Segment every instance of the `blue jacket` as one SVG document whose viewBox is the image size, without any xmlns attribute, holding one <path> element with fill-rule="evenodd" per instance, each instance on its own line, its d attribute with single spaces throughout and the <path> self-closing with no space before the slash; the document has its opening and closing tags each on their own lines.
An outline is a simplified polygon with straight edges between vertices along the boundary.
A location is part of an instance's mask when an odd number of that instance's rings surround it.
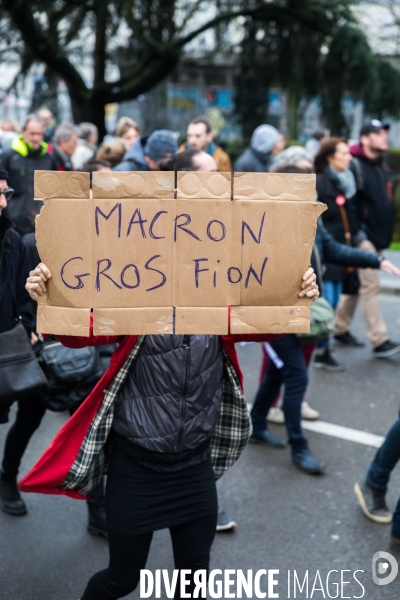
<svg viewBox="0 0 400 600">
<path fill-rule="evenodd" d="M 322 271 L 326 262 L 338 265 L 349 266 L 360 268 L 372 268 L 379 269 L 382 258 L 380 255 L 368 252 L 339 243 L 333 237 L 319 220 L 317 227 L 315 242 L 319 253 Z M 311 264 L 318 277 L 318 284 L 322 294 L 322 283 L 321 278 L 324 273 L 319 273 L 318 262 L 317 263 L 315 248 L 313 248 L 311 260 Z"/>
<path fill-rule="evenodd" d="M 147 140 L 147 136 L 143 136 L 133 144 L 126 152 L 124 156 L 123 162 L 114 167 L 113 171 L 146 171 L 150 170 L 144 158 L 144 148 L 146 144 Z"/>
</svg>

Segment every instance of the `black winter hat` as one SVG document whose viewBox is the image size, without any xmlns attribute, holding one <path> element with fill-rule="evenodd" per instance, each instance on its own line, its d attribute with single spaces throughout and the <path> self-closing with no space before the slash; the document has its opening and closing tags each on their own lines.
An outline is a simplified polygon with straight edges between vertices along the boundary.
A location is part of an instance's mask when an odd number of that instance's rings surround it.
<svg viewBox="0 0 400 600">
<path fill-rule="evenodd" d="M 6 171 L 0 161 L 0 180 L 6 180 L 8 183 L 9 176 L 7 171 Z"/>
</svg>

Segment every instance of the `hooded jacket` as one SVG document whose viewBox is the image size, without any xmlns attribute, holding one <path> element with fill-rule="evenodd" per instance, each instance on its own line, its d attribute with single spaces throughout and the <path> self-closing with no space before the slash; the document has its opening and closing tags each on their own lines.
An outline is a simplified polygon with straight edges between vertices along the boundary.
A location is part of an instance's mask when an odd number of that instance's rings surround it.
<svg viewBox="0 0 400 600">
<path fill-rule="evenodd" d="M 35 217 L 40 211 L 42 203 L 34 200 L 34 174 L 35 170 L 56 170 L 56 164 L 54 158 L 47 151 L 48 146 L 45 142 L 41 142 L 39 149 L 35 150 L 23 140 L 22 136 L 17 136 L 12 143 L 11 149 L 3 153 L 1 158 L 4 168 L 8 171 L 9 175 L 8 183 L 10 187 L 14 189 L 14 193 L 5 212 L 9 219 L 15 223 L 15 229 L 21 235 L 34 231 L 34 223 Z"/>
<path fill-rule="evenodd" d="M 272 162 L 270 153 L 265 154 L 257 151 L 253 148 L 249 146 L 244 152 L 234 163 L 234 172 L 268 172 Z"/>
<path fill-rule="evenodd" d="M 148 171 L 150 170 L 145 160 L 144 155 L 144 150 L 148 137 L 149 136 L 143 136 L 135 142 L 125 153 L 123 161 L 115 167 L 114 167 L 113 171 Z"/>
<path fill-rule="evenodd" d="M 358 189 L 354 204 L 354 220 L 358 230 L 362 231 L 364 235 L 377 249 L 385 249 L 391 244 L 393 232 L 395 215 L 395 205 L 393 197 L 393 174 L 384 160 L 382 156 L 375 159 L 369 159 L 365 154 L 361 145 L 357 144 L 350 148 L 351 153 L 358 161 L 361 172 L 361 179 L 354 161 L 350 167 L 358 183 Z"/>
</svg>

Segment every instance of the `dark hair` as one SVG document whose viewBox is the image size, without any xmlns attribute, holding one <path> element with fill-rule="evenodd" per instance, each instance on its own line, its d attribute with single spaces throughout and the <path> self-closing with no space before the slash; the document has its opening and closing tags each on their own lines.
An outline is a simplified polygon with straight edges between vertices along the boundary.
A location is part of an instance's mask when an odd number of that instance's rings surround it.
<svg viewBox="0 0 400 600">
<path fill-rule="evenodd" d="M 310 169 L 302 167 L 298 167 L 297 165 L 293 164 L 289 164 L 284 166 L 274 173 L 292 173 L 305 174 L 309 174 L 313 173 L 311 167 Z"/>
<path fill-rule="evenodd" d="M 312 133 L 312 137 L 318 141 L 325 137 L 326 137 L 326 131 L 321 129 L 320 129 L 318 130 L 317 130 Z"/>
<path fill-rule="evenodd" d="M 194 165 L 193 160 L 195 156 L 200 154 L 202 151 L 195 149 L 187 149 L 187 150 L 172 156 L 167 157 L 165 160 L 159 162 L 160 170 L 167 171 L 195 171 L 196 169 Z"/>
<path fill-rule="evenodd" d="M 100 167 L 106 167 L 111 168 L 111 163 L 105 160 L 94 158 L 85 163 L 82 167 L 81 170 L 82 171 L 91 173 L 100 170 Z"/>
<path fill-rule="evenodd" d="M 204 118 L 200 117 L 194 119 L 188 124 L 204 124 L 206 128 L 206 134 L 211 133 L 211 126 L 208 120 Z"/>
<path fill-rule="evenodd" d="M 314 162 L 315 170 L 317 174 L 323 174 L 324 170 L 329 164 L 327 159 L 335 154 L 337 147 L 339 143 L 343 143 L 347 144 L 347 139 L 343 138 L 329 138 L 322 143 L 320 149 L 315 157 Z"/>
</svg>

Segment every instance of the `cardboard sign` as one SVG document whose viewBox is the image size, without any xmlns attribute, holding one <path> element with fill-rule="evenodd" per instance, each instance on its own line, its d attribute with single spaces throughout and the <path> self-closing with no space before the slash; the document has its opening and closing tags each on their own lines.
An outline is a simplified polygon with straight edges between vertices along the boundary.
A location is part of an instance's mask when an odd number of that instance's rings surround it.
<svg viewBox="0 0 400 600">
<path fill-rule="evenodd" d="M 94 334 L 169 334 L 286 333 L 308 332 L 310 299 L 298 297 L 303 275 L 309 266 L 317 219 L 326 207 L 316 202 L 315 175 L 240 173 L 232 178 L 230 173 L 182 172 L 94 172 L 92 187 L 87 173 L 37 171 L 35 175 L 35 198 L 45 203 L 36 219 L 36 240 L 41 259 L 52 272 L 47 294 L 39 300 L 37 330 L 42 333 L 88 335 L 90 312 L 93 311 Z"/>
</svg>

